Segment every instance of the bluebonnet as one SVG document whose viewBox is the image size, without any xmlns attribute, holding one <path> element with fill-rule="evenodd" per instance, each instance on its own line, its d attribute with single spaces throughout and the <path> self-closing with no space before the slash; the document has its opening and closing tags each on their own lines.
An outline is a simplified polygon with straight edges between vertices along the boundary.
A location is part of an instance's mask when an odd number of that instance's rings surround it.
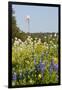
<svg viewBox="0 0 62 90">
<path fill-rule="evenodd" d="M 57 73 L 58 71 L 58 64 L 54 64 L 54 59 L 52 59 L 51 62 L 49 69 L 49 70 L 51 74 L 54 69 Z"/>
<path fill-rule="evenodd" d="M 45 64 L 44 63 L 40 63 L 40 69 L 43 74 L 45 70 Z"/>
<path fill-rule="evenodd" d="M 53 65 L 51 63 L 49 69 L 50 75 L 52 73 L 53 69 Z"/>
<path fill-rule="evenodd" d="M 41 62 L 42 64 L 42 58 L 40 58 L 40 62 L 39 64 L 36 65 L 36 70 L 39 71 L 40 71 L 40 64 Z"/>
<path fill-rule="evenodd" d="M 58 64 L 54 64 L 54 69 L 57 73 L 58 71 Z"/>
<path fill-rule="evenodd" d="M 17 75 L 15 71 L 12 76 L 12 79 L 15 80 L 17 79 Z"/>
<path fill-rule="evenodd" d="M 54 59 L 52 58 L 49 68 L 50 75 L 53 71 L 54 63 Z"/>
<path fill-rule="evenodd" d="M 44 73 L 45 69 L 45 65 L 46 64 L 42 63 L 42 59 L 40 57 L 40 64 L 39 64 L 41 72 Z"/>
<path fill-rule="evenodd" d="M 40 64 L 39 65 L 42 76 L 42 81 L 44 79 L 44 75 L 45 67 L 45 63 L 42 63 L 42 59 L 40 59 Z"/>
</svg>

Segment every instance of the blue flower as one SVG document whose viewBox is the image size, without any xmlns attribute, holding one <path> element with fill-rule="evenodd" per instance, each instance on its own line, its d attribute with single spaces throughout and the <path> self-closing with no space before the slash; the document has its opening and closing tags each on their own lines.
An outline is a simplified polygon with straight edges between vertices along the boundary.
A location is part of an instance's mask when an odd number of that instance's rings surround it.
<svg viewBox="0 0 62 90">
<path fill-rule="evenodd" d="M 12 79 L 15 80 L 17 79 L 17 75 L 15 71 L 13 75 L 12 74 Z"/>
<path fill-rule="evenodd" d="M 45 64 L 40 62 L 40 69 L 43 74 L 45 70 Z"/>
<path fill-rule="evenodd" d="M 54 59 L 52 58 L 49 68 L 50 75 L 53 71 L 54 63 Z"/>
<path fill-rule="evenodd" d="M 54 64 L 54 69 L 57 73 L 58 71 L 58 64 Z"/>
<path fill-rule="evenodd" d="M 54 64 L 54 59 L 52 59 L 51 62 L 49 69 L 49 70 L 51 74 L 54 69 L 57 73 L 58 71 L 58 64 Z"/>
<path fill-rule="evenodd" d="M 49 69 L 50 75 L 52 73 L 53 69 L 53 65 L 51 63 Z"/>
<path fill-rule="evenodd" d="M 39 65 L 42 76 L 42 81 L 44 79 L 44 75 L 45 67 L 45 63 L 41 63 L 43 62 L 40 60 L 40 64 Z"/>
</svg>

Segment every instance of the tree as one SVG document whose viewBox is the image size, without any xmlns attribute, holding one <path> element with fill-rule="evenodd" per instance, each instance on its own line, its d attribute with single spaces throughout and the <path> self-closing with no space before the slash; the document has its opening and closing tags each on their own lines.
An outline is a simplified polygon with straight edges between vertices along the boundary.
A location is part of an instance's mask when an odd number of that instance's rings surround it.
<svg viewBox="0 0 62 90">
<path fill-rule="evenodd" d="M 14 17 L 13 13 L 12 11 L 12 37 L 14 40 L 14 37 L 17 37 L 17 33 L 21 32 L 20 31 L 18 27 L 17 27 L 15 15 Z"/>
<path fill-rule="evenodd" d="M 15 37 L 16 37 L 22 40 L 23 41 L 25 41 L 26 37 L 27 39 L 27 34 L 20 30 L 20 29 L 17 25 L 16 18 L 14 14 L 15 13 L 12 9 L 12 35 L 13 41 Z"/>
</svg>

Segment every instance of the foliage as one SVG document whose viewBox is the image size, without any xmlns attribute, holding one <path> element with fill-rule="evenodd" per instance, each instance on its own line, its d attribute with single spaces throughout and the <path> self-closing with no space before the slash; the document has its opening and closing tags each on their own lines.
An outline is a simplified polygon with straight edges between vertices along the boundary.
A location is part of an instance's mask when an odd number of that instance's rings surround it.
<svg viewBox="0 0 62 90">
<path fill-rule="evenodd" d="M 58 35 L 56 34 L 55 33 L 53 38 L 51 35 L 52 34 L 49 34 L 50 40 L 49 38 L 47 43 L 46 41 L 48 40 L 43 40 L 45 41 L 43 43 L 42 40 L 40 38 L 36 38 L 32 36 L 31 38 L 30 34 L 25 40 L 26 41 L 23 41 L 20 39 L 16 37 L 15 36 L 14 42 L 12 46 L 12 84 L 13 86 L 18 85 L 30 85 L 45 84 L 54 83 L 58 83 L 58 45 L 57 41 Z M 44 37 L 45 39 L 48 37 L 48 33 L 46 36 L 46 38 Z M 55 39 L 55 43 L 54 41 Z"/>
<path fill-rule="evenodd" d="M 15 38 L 16 37 L 22 40 L 23 41 L 27 38 L 27 34 L 25 33 L 21 30 L 20 29 L 17 25 L 16 20 L 16 18 L 14 14 L 15 12 L 13 10 L 14 13 L 12 13 L 12 33 L 13 43 Z"/>
</svg>

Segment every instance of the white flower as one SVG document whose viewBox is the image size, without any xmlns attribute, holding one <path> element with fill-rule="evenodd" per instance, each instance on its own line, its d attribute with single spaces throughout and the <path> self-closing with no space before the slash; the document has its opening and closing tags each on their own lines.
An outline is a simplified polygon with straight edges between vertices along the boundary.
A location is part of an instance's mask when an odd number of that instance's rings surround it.
<svg viewBox="0 0 62 90">
<path fill-rule="evenodd" d="M 16 72 L 14 72 L 14 75 L 16 75 Z"/>
<path fill-rule="evenodd" d="M 55 48 L 58 46 L 54 45 Z"/>
<path fill-rule="evenodd" d="M 31 37 L 32 36 L 28 36 L 29 40 Z"/>
<path fill-rule="evenodd" d="M 22 74 L 23 73 L 20 73 L 20 77 Z"/>
<path fill-rule="evenodd" d="M 56 33 L 54 35 L 56 38 Z"/>
<path fill-rule="evenodd" d="M 52 41 L 49 42 L 52 43 Z"/>
<path fill-rule="evenodd" d="M 27 41 L 23 42 L 26 44 L 27 44 Z"/>
<path fill-rule="evenodd" d="M 48 42 L 47 45 L 48 47 Z"/>
<path fill-rule="evenodd" d="M 32 37 L 31 40 L 33 40 Z"/>
<path fill-rule="evenodd" d="M 41 39 L 39 37 L 37 44 L 40 44 L 41 43 Z"/>
<path fill-rule="evenodd" d="M 30 41 L 30 38 L 27 38 L 28 41 Z"/>
<path fill-rule="evenodd" d="M 47 46 L 46 48 L 48 49 L 50 47 Z"/>
<path fill-rule="evenodd" d="M 33 42 L 31 42 L 31 45 L 33 45 Z"/>
<path fill-rule="evenodd" d="M 14 44 L 15 45 L 19 45 L 19 41 L 15 41 Z"/>
<path fill-rule="evenodd" d="M 33 42 L 31 41 L 28 43 L 32 45 Z"/>
<path fill-rule="evenodd" d="M 44 42 L 44 45 L 47 45 L 47 42 Z"/>
<path fill-rule="evenodd" d="M 15 40 L 17 40 L 17 37 L 15 37 Z"/>
<path fill-rule="evenodd" d="M 18 39 L 19 43 L 23 42 L 21 40 L 21 39 Z"/>
<path fill-rule="evenodd" d="M 24 44 L 24 42 L 21 43 Z"/>
<path fill-rule="evenodd" d="M 30 80 L 30 83 L 32 83 L 32 80 Z"/>
<path fill-rule="evenodd" d="M 43 38 L 48 38 L 46 36 Z"/>
<path fill-rule="evenodd" d="M 36 43 L 36 40 L 33 42 Z"/>
</svg>

